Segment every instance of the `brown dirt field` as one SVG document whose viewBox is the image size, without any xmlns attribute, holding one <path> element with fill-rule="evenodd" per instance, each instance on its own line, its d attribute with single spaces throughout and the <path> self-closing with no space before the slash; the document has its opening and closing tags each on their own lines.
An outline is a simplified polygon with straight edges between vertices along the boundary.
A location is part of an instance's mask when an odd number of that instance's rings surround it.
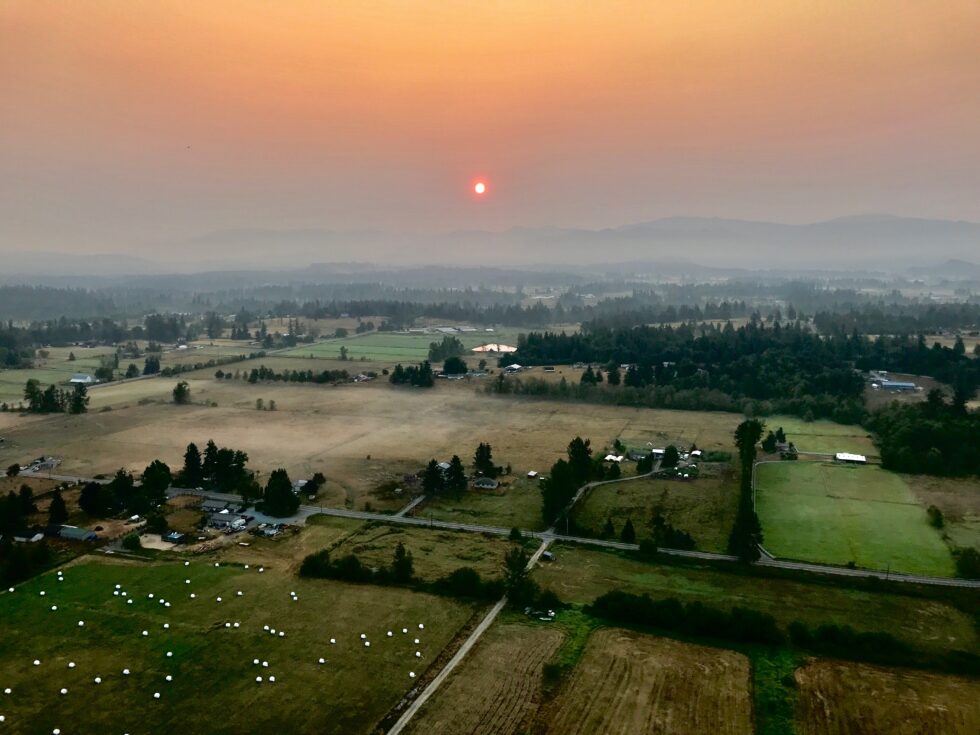
<svg viewBox="0 0 980 735">
<path fill-rule="evenodd" d="M 799 694 L 797 725 L 799 735 L 973 735 L 980 731 L 980 681 L 913 670 L 887 669 L 863 664 L 817 660 L 796 671 Z"/>
<path fill-rule="evenodd" d="M 663 639 L 618 629 L 604 629 L 593 634 L 566 687 L 547 714 L 543 711 L 538 715 L 548 718 L 547 733 L 558 735 L 635 735 L 643 733 L 662 735 L 689 735 L 693 733 L 713 733 L 719 735 L 752 735 L 753 727 L 749 660 L 741 654 Z"/>
<path fill-rule="evenodd" d="M 259 387 L 210 379 L 189 379 L 193 406 L 174 406 L 169 396 L 177 379 L 148 380 L 92 390 L 90 412 L 79 416 L 57 415 L 19 424 L 6 433 L 8 447 L 0 448 L 0 464 L 43 453 L 63 457 L 62 472 L 87 476 L 112 472 L 122 466 L 139 472 L 156 457 L 178 468 L 188 442 L 203 445 L 208 439 L 248 452 L 251 466 L 261 471 L 260 482 L 276 467 L 285 467 L 293 478 L 302 478 L 321 470 L 327 477 L 323 503 L 361 507 L 368 501 L 377 509 L 396 509 L 405 503 L 404 498 L 375 498 L 371 492 L 385 479 L 399 479 L 406 468 L 419 469 L 433 456 L 443 460 L 457 453 L 468 462 L 478 442 L 490 441 L 498 464 L 512 464 L 515 474 L 545 469 L 561 456 L 573 436 L 590 437 L 597 448 L 622 435 L 652 439 L 659 431 L 682 437 L 707 449 L 730 449 L 732 433 L 740 418 L 733 414 L 673 411 L 490 397 L 471 387 L 441 383 L 431 390 L 398 389 L 381 382 L 337 387 L 267 384 Z M 255 411 L 255 397 L 276 400 L 278 411 Z"/>
<path fill-rule="evenodd" d="M 500 624 L 492 627 L 446 684 L 413 720 L 406 732 L 419 735 L 514 735 L 535 713 L 539 704 L 542 668 L 558 649 L 564 636 L 556 629 L 518 624 Z"/>
</svg>

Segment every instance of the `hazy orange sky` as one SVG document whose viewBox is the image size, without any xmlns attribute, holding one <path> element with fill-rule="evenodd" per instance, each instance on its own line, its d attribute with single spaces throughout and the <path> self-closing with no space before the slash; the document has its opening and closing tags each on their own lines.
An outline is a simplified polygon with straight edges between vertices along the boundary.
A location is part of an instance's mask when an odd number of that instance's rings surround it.
<svg viewBox="0 0 980 735">
<path fill-rule="evenodd" d="M 748 0 L 606 2 L 511 0 L 416 2 L 260 0 L 3 0 L 0 9 L 0 249 L 120 250 L 230 227 L 313 227 L 429 231 L 527 226 L 602 227 L 680 214 L 755 218 L 794 223 L 867 211 L 980 220 L 980 3 L 975 0 Z M 490 196 L 476 202 L 467 188 L 478 173 L 490 181 Z"/>
</svg>

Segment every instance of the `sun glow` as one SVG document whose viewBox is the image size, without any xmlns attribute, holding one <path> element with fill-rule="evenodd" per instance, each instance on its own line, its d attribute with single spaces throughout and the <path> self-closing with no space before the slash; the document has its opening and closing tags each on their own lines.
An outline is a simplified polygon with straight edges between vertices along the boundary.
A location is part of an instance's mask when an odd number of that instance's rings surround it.
<svg viewBox="0 0 980 735">
<path fill-rule="evenodd" d="M 486 183 L 482 181 L 477 181 L 473 188 L 474 192 L 478 195 L 484 195 L 487 189 Z"/>
</svg>

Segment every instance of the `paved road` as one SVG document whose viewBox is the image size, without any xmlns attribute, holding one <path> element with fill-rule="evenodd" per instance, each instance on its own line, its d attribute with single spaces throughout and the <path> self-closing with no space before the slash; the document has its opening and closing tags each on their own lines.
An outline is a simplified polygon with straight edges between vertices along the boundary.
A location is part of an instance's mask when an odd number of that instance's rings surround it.
<svg viewBox="0 0 980 735">
<path fill-rule="evenodd" d="M 492 608 L 446 665 L 412 703 L 408 707 L 392 728 L 388 731 L 388 735 L 399 735 L 427 701 L 438 689 L 472 649 L 506 605 L 508 597 L 504 596 Z M 531 571 L 551 542 L 545 539 L 529 560 L 526 569 Z"/>
<path fill-rule="evenodd" d="M 510 528 L 444 521 L 415 517 L 310 505 L 301 505 L 296 516 L 280 520 L 287 523 L 302 524 L 310 516 L 320 514 L 336 517 L 428 528 L 506 536 L 512 532 Z M 763 557 L 754 564 L 759 566 L 854 578 L 861 577 L 916 584 L 974 589 L 980 589 L 980 580 L 925 576 L 791 561 Z M 639 550 L 638 544 L 560 534 L 549 528 L 545 531 L 522 531 L 523 536 L 550 542 L 563 542 L 628 551 Z M 660 548 L 658 553 L 676 557 L 707 561 L 733 563 L 738 561 L 737 557 L 717 553 Z M 228 503 L 240 503 L 241 498 L 236 495 L 177 488 L 172 488 L 167 491 L 171 496 L 192 494 Z M 85 482 L 88 478 L 42 473 L 24 473 L 25 476 L 47 477 L 61 481 L 77 480 Z"/>
</svg>

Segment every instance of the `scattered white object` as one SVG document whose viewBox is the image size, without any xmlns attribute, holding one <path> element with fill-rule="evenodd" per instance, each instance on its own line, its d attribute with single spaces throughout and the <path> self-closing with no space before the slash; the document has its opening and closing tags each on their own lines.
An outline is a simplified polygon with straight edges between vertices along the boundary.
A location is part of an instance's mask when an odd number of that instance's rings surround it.
<svg viewBox="0 0 980 735">
<path fill-rule="evenodd" d="M 165 678 L 166 681 L 168 682 L 172 682 L 173 678 L 171 674 L 170 676 L 169 673 Z"/>
<path fill-rule="evenodd" d="M 190 565 L 190 563 L 189 561 L 185 561 L 184 564 L 185 568 L 186 567 Z"/>
<path fill-rule="evenodd" d="M 76 665 L 75 662 L 69 662 L 68 664 L 68 668 L 71 669 L 75 668 Z"/>
<path fill-rule="evenodd" d="M 148 593 L 148 597 L 149 599 L 153 599 L 154 598 L 154 594 L 152 593 Z"/>
<path fill-rule="evenodd" d="M 171 604 L 169 601 L 165 603 L 165 607 L 168 608 L 172 607 L 171 606 Z"/>
<path fill-rule="evenodd" d="M 185 584 L 190 584 L 191 582 L 191 580 L 189 579 L 185 579 Z"/>
<path fill-rule="evenodd" d="M 191 592 L 190 597 L 191 599 L 195 599 L 196 598 L 196 594 L 192 593 Z"/>
<path fill-rule="evenodd" d="M 164 623 L 163 625 L 163 629 L 169 629 L 169 623 Z"/>
<path fill-rule="evenodd" d="M 39 594 L 41 595 L 39 596 L 45 596 L 46 592 L 42 590 Z"/>
<path fill-rule="evenodd" d="M 159 601 L 159 604 L 164 605 L 166 604 L 164 599 L 161 598 Z"/>
<path fill-rule="evenodd" d="M 39 662 L 41 661 L 36 659 L 33 661 L 33 665 L 35 666 L 39 666 L 41 662 Z"/>
<path fill-rule="evenodd" d="M 234 628 L 238 628 L 240 627 L 240 623 L 238 622 L 234 622 L 233 626 Z"/>
<path fill-rule="evenodd" d="M 269 682 L 273 683 L 276 681 L 275 676 L 269 676 L 268 679 Z"/>
<path fill-rule="evenodd" d="M 171 658 L 172 658 L 173 654 L 173 652 L 171 651 L 167 651 L 166 653 L 166 657 Z"/>
<path fill-rule="evenodd" d="M 121 585 L 116 583 L 115 588 L 117 590 L 121 589 Z"/>
<path fill-rule="evenodd" d="M 370 641 L 365 641 L 364 643 L 365 647 L 370 647 Z"/>
<path fill-rule="evenodd" d="M 127 668 L 125 668 L 122 670 L 122 674 L 126 676 L 127 676 L 130 674 L 130 670 Z"/>
<path fill-rule="evenodd" d="M 215 562 L 214 565 L 215 567 L 219 567 L 219 563 L 217 562 Z"/>
<path fill-rule="evenodd" d="M 66 695 L 68 693 L 68 689 L 66 688 L 61 688 L 60 690 L 60 694 L 62 695 Z"/>
<path fill-rule="evenodd" d="M 364 640 L 367 638 L 366 634 L 362 633 L 361 635 L 360 633 L 360 637 L 363 641 Z"/>
<path fill-rule="evenodd" d="M 244 567 L 244 569 L 249 569 L 249 565 L 247 564 L 245 564 Z"/>
<path fill-rule="evenodd" d="M 387 635 L 388 637 L 392 637 L 393 636 L 393 632 L 391 631 L 387 631 Z"/>
<path fill-rule="evenodd" d="M 160 694 L 159 692 L 155 692 L 153 695 L 153 696 L 155 699 L 159 699 L 161 695 Z"/>
<path fill-rule="evenodd" d="M 124 591 L 120 592 L 121 596 L 126 597 L 128 596 L 128 593 Z"/>
<path fill-rule="evenodd" d="M 259 570 L 260 573 L 264 572 L 264 567 L 260 567 Z"/>
<path fill-rule="evenodd" d="M 321 658 L 318 659 L 318 663 L 321 665 L 323 665 L 325 663 L 325 659 L 321 657 Z"/>
<path fill-rule="evenodd" d="M 414 640 L 414 644 L 418 645 L 420 643 L 420 639 L 416 638 Z"/>
<path fill-rule="evenodd" d="M 238 592 L 237 590 L 237 596 L 241 597 L 242 595 L 243 597 L 243 591 L 239 590 Z"/>
<path fill-rule="evenodd" d="M 5 717 L 4 715 L 0 715 L 0 723 L 2 723 L 5 721 Z"/>
<path fill-rule="evenodd" d="M 263 660 L 262 665 L 264 668 L 268 668 L 269 664 L 268 661 L 264 661 Z"/>
<path fill-rule="evenodd" d="M 143 630 L 141 635 L 145 637 L 148 636 L 148 632 L 147 630 Z"/>
<path fill-rule="evenodd" d="M 272 628 L 268 631 L 273 635 L 275 635 L 277 631 L 276 630 L 275 628 Z"/>
<path fill-rule="evenodd" d="M 332 644 L 332 645 L 336 643 L 336 639 L 332 638 L 330 640 L 330 644 Z"/>
<path fill-rule="evenodd" d="M 417 651 L 416 650 L 415 655 L 417 658 L 421 658 L 421 654 L 422 655 L 420 651 Z"/>
<path fill-rule="evenodd" d="M 402 631 L 403 634 L 407 634 L 407 628 L 403 628 Z"/>
<path fill-rule="evenodd" d="M 57 610 L 57 606 L 56 605 L 52 605 L 51 608 L 52 611 L 56 611 Z"/>
<path fill-rule="evenodd" d="M 77 627 L 84 627 L 84 622 L 83 620 L 79 620 L 77 625 L 79 626 Z"/>
<path fill-rule="evenodd" d="M 93 680 L 95 684 L 101 684 L 102 681 L 101 677 L 95 677 L 94 680 Z"/>
<path fill-rule="evenodd" d="M 257 659 L 253 659 L 253 665 L 259 665 L 260 661 L 256 658 Z"/>
<path fill-rule="evenodd" d="M 264 679 L 260 676 L 257 676 L 255 680 L 256 680 L 257 683 L 261 683 L 263 680 Z"/>
<path fill-rule="evenodd" d="M 114 596 L 119 596 L 119 592 L 118 590 L 114 590 L 113 593 Z"/>
<path fill-rule="evenodd" d="M 61 732 L 59 728 L 54 728 L 52 731 L 52 735 L 61 735 Z"/>
<path fill-rule="evenodd" d="M 410 672 L 409 674 L 410 678 L 415 678 L 415 672 Z"/>
<path fill-rule="evenodd" d="M 284 631 L 280 631 L 278 635 L 280 636 L 278 637 L 285 637 L 285 635 L 286 635 Z"/>
<path fill-rule="evenodd" d="M 5 695 L 9 695 L 12 693 L 12 689 L 8 687 L 4 689 L 4 693 Z"/>
<path fill-rule="evenodd" d="M 224 625 L 225 628 L 229 628 L 231 627 L 231 623 L 230 622 L 226 622 Z"/>
<path fill-rule="evenodd" d="M 127 602 L 127 604 L 133 604 L 133 600 L 132 599 L 128 599 Z"/>
<path fill-rule="evenodd" d="M 418 626 L 419 629 L 424 629 L 424 624 L 420 623 Z"/>
<path fill-rule="evenodd" d="M 218 603 L 222 602 L 222 598 L 220 596 L 216 598 L 216 600 Z"/>
</svg>

